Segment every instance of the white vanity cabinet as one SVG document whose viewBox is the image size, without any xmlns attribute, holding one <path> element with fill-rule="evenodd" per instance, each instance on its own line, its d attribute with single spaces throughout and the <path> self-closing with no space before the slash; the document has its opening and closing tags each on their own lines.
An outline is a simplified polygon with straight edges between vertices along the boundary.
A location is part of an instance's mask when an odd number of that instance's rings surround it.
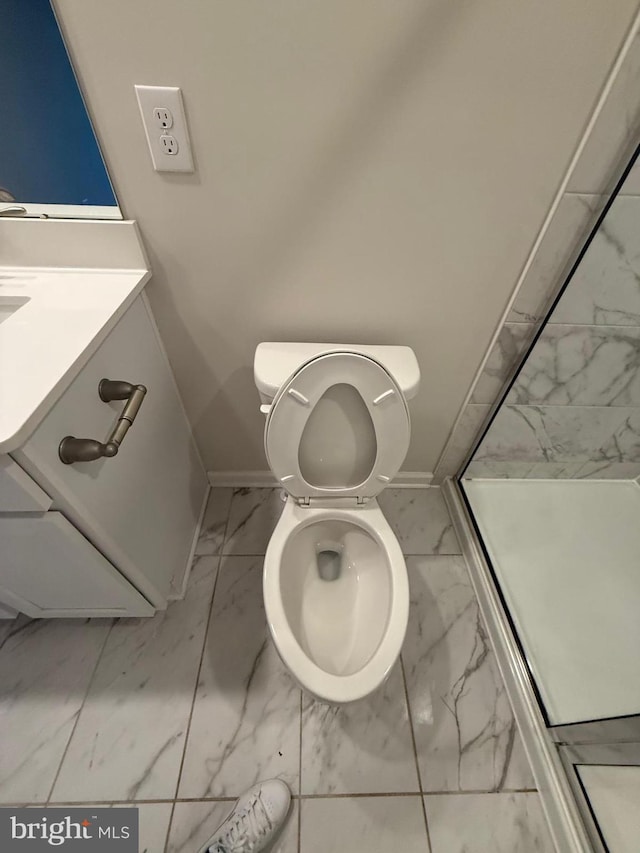
<svg viewBox="0 0 640 853">
<path fill-rule="evenodd" d="M 0 603 L 33 616 L 149 615 L 182 594 L 208 486 L 174 382 L 144 295 L 139 295 L 24 443 L 7 456 L 0 457 Z M 127 401 L 102 402 L 98 388 L 103 378 L 145 386 L 147 392 L 115 456 L 65 465 L 59 455 L 60 441 L 67 436 L 107 441 Z"/>
<path fill-rule="evenodd" d="M 14 609 L 33 617 L 116 616 L 145 616 L 154 614 L 154 608 L 60 512 L 49 511 L 43 514 L 0 515 L 0 541 L 3 545 L 0 569 L 0 598 Z"/>
</svg>

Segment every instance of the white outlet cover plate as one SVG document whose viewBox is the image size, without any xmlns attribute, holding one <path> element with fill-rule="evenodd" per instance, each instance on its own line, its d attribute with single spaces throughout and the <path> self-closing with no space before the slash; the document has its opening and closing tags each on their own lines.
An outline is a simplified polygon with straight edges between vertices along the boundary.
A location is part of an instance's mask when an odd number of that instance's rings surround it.
<svg viewBox="0 0 640 853">
<path fill-rule="evenodd" d="M 156 171 L 179 172 L 193 172 L 194 168 L 190 142 L 180 88 L 140 85 L 134 86 L 153 166 Z M 171 112 L 173 119 L 171 134 L 178 141 L 178 154 L 169 155 L 162 150 L 160 138 L 165 131 L 158 127 L 153 110 L 160 107 L 167 108 Z"/>
</svg>

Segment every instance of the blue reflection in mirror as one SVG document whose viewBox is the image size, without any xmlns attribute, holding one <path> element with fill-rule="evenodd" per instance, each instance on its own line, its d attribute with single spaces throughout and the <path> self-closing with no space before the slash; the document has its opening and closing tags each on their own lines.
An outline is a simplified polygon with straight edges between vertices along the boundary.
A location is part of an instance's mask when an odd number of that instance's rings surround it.
<svg viewBox="0 0 640 853">
<path fill-rule="evenodd" d="M 0 149 L 0 203 L 14 200 L 24 204 L 116 206 L 117 202 L 49 0 L 0 0 L 0 131 L 2 138 Z"/>
</svg>

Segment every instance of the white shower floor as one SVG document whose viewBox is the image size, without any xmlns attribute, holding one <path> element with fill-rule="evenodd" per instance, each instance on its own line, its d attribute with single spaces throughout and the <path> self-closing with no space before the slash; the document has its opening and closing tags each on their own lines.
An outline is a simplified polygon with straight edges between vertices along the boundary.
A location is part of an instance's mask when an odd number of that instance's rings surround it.
<svg viewBox="0 0 640 853">
<path fill-rule="evenodd" d="M 640 799 L 640 766 L 612 766 L 582 765 L 577 770 L 589 798 L 593 810 L 610 853 L 637 853 L 640 834 L 640 814 L 638 810 Z"/>
<path fill-rule="evenodd" d="M 640 488 L 635 482 L 498 480 L 466 480 L 463 484 L 552 725 L 638 713 L 640 706 L 640 511 Z"/>
</svg>

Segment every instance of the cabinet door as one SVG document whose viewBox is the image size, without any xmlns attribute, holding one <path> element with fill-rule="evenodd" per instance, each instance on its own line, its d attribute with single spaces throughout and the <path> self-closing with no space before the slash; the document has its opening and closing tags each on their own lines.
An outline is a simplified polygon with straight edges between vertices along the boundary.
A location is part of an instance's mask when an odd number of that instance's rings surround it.
<svg viewBox="0 0 640 853">
<path fill-rule="evenodd" d="M 22 470 L 18 464 L 7 455 L 0 455 L 0 512 L 40 512 L 45 511 L 51 506 L 52 500 L 26 472 Z"/>
<path fill-rule="evenodd" d="M 59 512 L 49 512 L 39 515 L 0 515 L 0 539 L 2 546 L 0 557 L 0 601 L 33 617 L 116 616 L 148 616 L 153 614 L 153 608 L 127 580 Z"/>
<path fill-rule="evenodd" d="M 53 509 L 60 509 L 156 607 L 163 607 L 179 586 L 186 570 L 208 485 L 172 377 L 142 297 L 138 298 L 15 457 L 54 499 Z M 91 462 L 64 465 L 57 455 L 61 439 L 67 435 L 106 441 L 123 408 L 124 402 L 104 403 L 97 393 L 101 378 L 146 385 L 147 395 L 116 456 Z"/>
</svg>

